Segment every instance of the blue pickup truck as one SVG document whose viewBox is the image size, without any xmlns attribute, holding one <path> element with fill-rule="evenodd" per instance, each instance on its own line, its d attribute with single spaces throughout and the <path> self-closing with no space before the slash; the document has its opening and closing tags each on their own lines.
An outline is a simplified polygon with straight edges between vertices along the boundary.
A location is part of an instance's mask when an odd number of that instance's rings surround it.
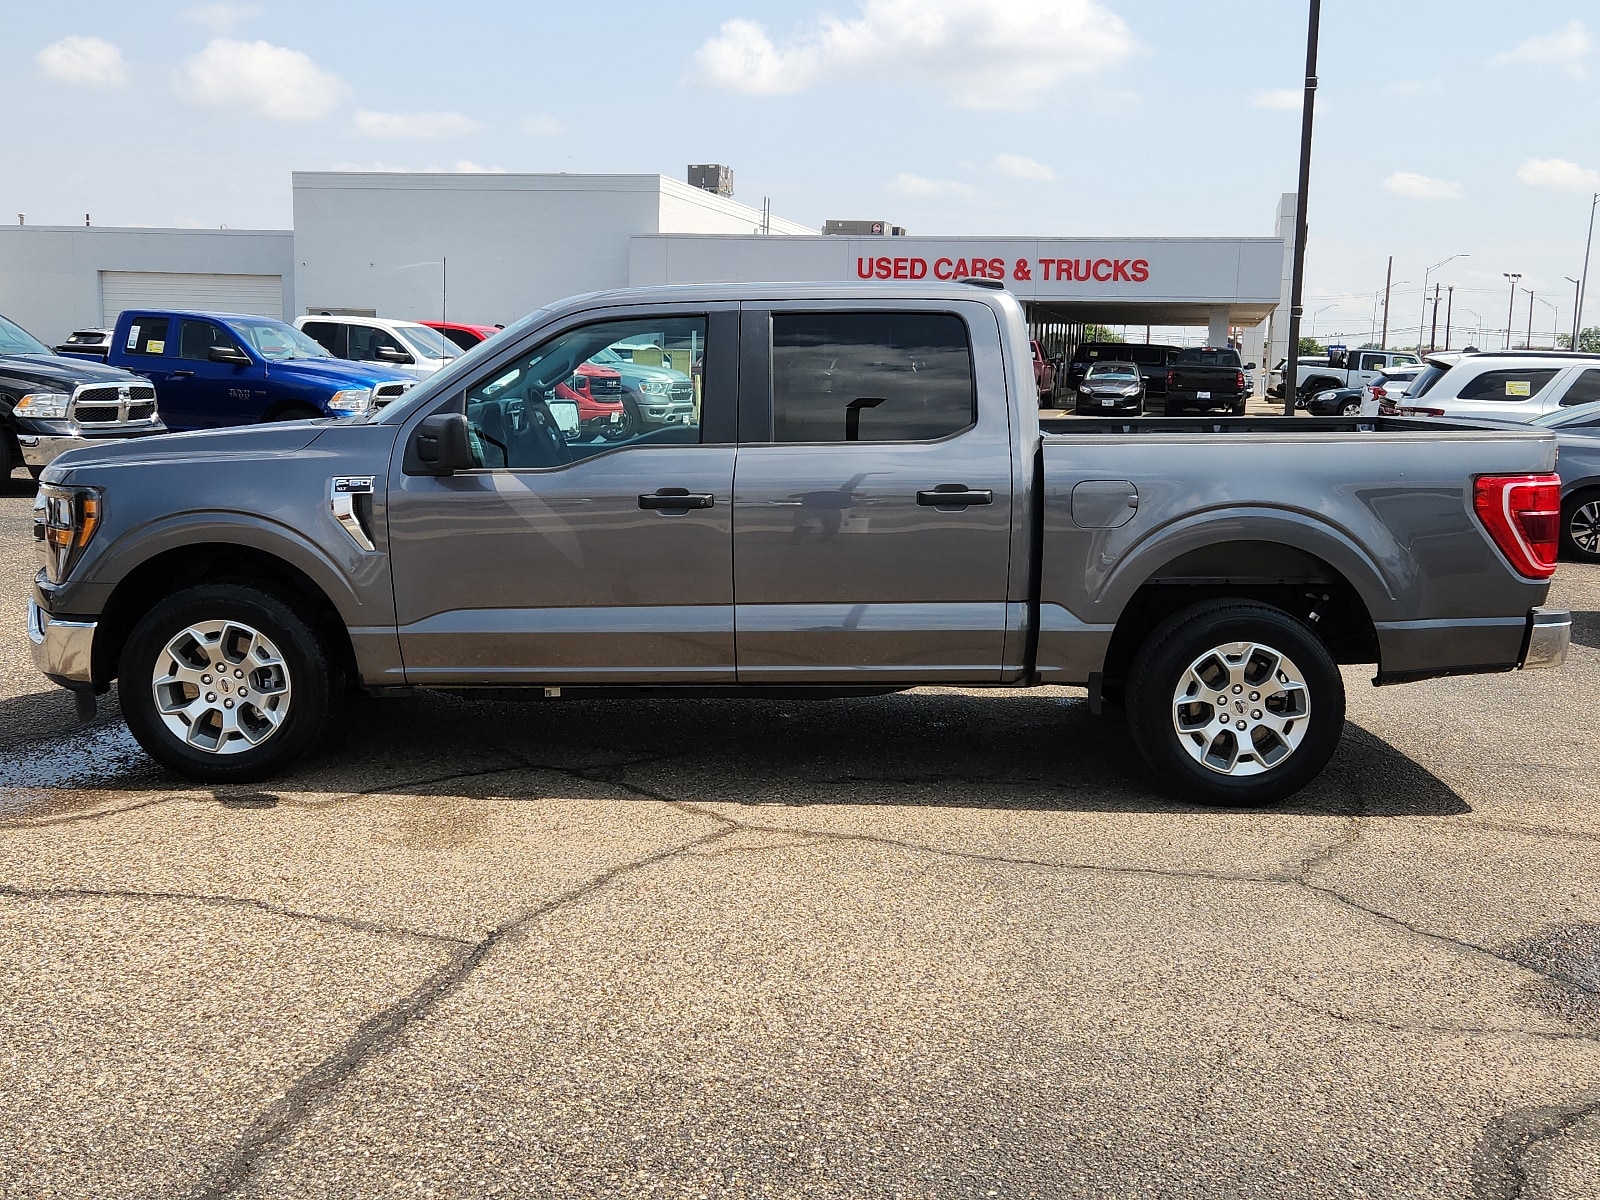
<svg viewBox="0 0 1600 1200">
<path fill-rule="evenodd" d="M 416 381 L 384 365 L 362 364 L 334 358 L 314 340 L 282 321 L 251 315 L 161 310 L 126 310 L 118 317 L 106 362 L 149 378 L 155 384 L 160 415 L 169 429 L 188 430 L 326 416 L 359 416 L 400 398 Z"/>
</svg>

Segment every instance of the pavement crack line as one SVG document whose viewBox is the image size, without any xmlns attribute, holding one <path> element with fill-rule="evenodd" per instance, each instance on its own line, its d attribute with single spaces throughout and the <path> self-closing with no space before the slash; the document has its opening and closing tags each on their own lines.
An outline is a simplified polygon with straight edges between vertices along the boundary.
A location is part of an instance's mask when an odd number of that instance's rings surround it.
<svg viewBox="0 0 1600 1200">
<path fill-rule="evenodd" d="M 1590 1099 L 1563 1106 L 1540 1106 L 1506 1113 L 1488 1123 L 1478 1148 L 1474 1200 L 1520 1200 L 1525 1194 L 1529 1183 L 1526 1158 L 1535 1146 L 1564 1136 L 1575 1127 L 1600 1113 L 1600 1100 Z"/>
<path fill-rule="evenodd" d="M 475 943 L 457 943 L 448 961 L 405 997 L 364 1020 L 340 1048 L 303 1074 L 246 1127 L 233 1153 L 189 1193 L 193 1200 L 223 1200 L 245 1183 L 256 1163 L 295 1130 L 322 1102 L 366 1063 L 397 1046 L 404 1034 L 442 1001 L 460 989 L 496 945 L 521 938 L 541 918 L 599 892 L 621 878 L 694 851 L 737 832 L 736 824 L 712 816 L 719 826 L 704 835 L 611 868 L 495 927 Z"/>
<path fill-rule="evenodd" d="M 1352 1013 L 1314 1004 L 1270 986 L 1264 990 L 1293 1007 L 1345 1024 L 1369 1026 L 1395 1032 L 1460 1036 L 1517 1038 L 1551 1041 L 1600 1043 L 1600 1033 L 1586 1033 L 1530 1030 L 1509 1027 L 1453 1025 L 1424 1022 L 1397 1022 L 1370 1015 Z"/>
<path fill-rule="evenodd" d="M 322 924 L 360 933 L 418 941 L 432 945 L 468 945 L 465 939 L 382 924 L 377 922 L 292 909 L 256 899 L 213 894 L 143 891 L 128 889 L 64 888 L 24 888 L 0 883 L 0 896 L 29 901 L 45 901 L 61 899 L 115 899 L 196 904 L 208 907 L 252 909 L 283 918 Z"/>
</svg>

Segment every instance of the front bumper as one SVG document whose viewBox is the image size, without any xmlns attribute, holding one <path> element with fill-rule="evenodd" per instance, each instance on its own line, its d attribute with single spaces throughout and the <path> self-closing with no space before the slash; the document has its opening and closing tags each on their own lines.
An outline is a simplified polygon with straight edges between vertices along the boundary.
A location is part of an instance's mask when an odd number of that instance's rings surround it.
<svg viewBox="0 0 1600 1200">
<path fill-rule="evenodd" d="M 30 598 L 27 619 L 33 658 L 36 666 L 44 675 L 60 685 L 73 688 L 89 688 L 93 685 L 92 652 L 98 622 L 63 620 L 52 617 Z"/>
<path fill-rule="evenodd" d="M 91 436 L 85 436 L 76 432 L 70 424 L 60 422 L 55 428 L 47 427 L 30 429 L 24 426 L 18 429 L 17 438 L 24 462 L 31 468 L 42 468 L 49 465 L 56 457 L 69 451 L 99 446 L 132 438 L 163 434 L 170 432 L 164 424 Z"/>
<path fill-rule="evenodd" d="M 1571 637 L 1571 615 L 1569 611 L 1541 607 L 1533 609 L 1528 616 L 1527 634 L 1519 666 L 1523 669 L 1554 667 L 1561 666 L 1567 655 Z"/>
</svg>

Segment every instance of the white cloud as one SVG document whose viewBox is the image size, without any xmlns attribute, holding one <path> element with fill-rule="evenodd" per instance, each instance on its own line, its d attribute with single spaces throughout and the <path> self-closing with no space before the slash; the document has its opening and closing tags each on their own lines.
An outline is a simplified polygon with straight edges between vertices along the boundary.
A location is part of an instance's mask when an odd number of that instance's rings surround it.
<svg viewBox="0 0 1600 1200">
<path fill-rule="evenodd" d="M 1580 191 L 1600 191 L 1600 170 L 1585 168 L 1576 163 L 1561 159 L 1530 159 L 1521 164 L 1517 171 L 1517 177 L 1523 183 L 1531 186 Z"/>
<path fill-rule="evenodd" d="M 941 195 L 975 196 L 978 190 L 969 185 L 954 181 L 932 179 L 909 173 L 901 173 L 891 182 L 885 185 L 886 189 L 910 197 L 928 197 Z"/>
<path fill-rule="evenodd" d="M 535 136 L 550 137 L 559 136 L 566 132 L 566 127 L 561 121 L 547 115 L 537 114 L 532 114 L 525 117 L 521 123 L 521 127 L 524 132 Z"/>
<path fill-rule="evenodd" d="M 985 110 L 1034 108 L 1042 94 L 1071 75 L 1095 73 L 1122 63 L 1136 50 L 1135 38 L 1120 17 L 1090 0 L 860 0 L 860 15 L 847 20 L 824 14 L 810 31 L 776 45 L 761 24 L 747 19 L 729 20 L 695 51 L 690 81 L 755 96 L 793 94 L 818 85 L 868 82 L 935 87 L 956 107 Z"/>
<path fill-rule="evenodd" d="M 1049 182 L 1056 178 L 1055 172 L 1047 165 L 1025 156 L 1008 153 L 997 153 L 993 159 L 994 168 L 1002 174 L 1020 179 Z"/>
<path fill-rule="evenodd" d="M 468 160 L 462 159 L 457 161 L 451 170 L 456 173 L 493 174 L 507 174 L 506 168 L 495 166 L 483 166 Z"/>
<path fill-rule="evenodd" d="M 1552 33 L 1529 38 L 1510 50 L 1497 54 L 1490 60 L 1492 65 L 1498 66 L 1520 64 L 1563 66 L 1572 76 L 1581 77 L 1585 74 L 1585 62 L 1592 49 L 1591 40 L 1585 27 L 1581 21 L 1574 19 L 1561 29 Z"/>
<path fill-rule="evenodd" d="M 1442 199 L 1460 199 L 1464 193 L 1460 183 L 1429 177 L 1418 173 L 1401 171 L 1392 173 L 1383 180 L 1383 187 L 1392 193 L 1412 198 L 1433 200 Z"/>
<path fill-rule="evenodd" d="M 68 36 L 41 49 L 34 59 L 45 75 L 61 82 L 78 85 L 114 87 L 126 83 L 126 69 L 120 48 L 111 42 L 92 36 Z"/>
<path fill-rule="evenodd" d="M 329 114 L 341 101 L 348 88 L 339 77 L 321 69 L 304 53 L 261 41 L 247 42 L 218 37 L 184 63 L 179 86 L 194 102 L 219 107 L 241 107 L 270 118 L 289 120 L 316 120 Z"/>
<path fill-rule="evenodd" d="M 1303 104 L 1303 90 L 1291 88 L 1279 88 L 1258 92 L 1252 97 L 1251 105 L 1258 108 L 1276 110 L 1300 110 Z"/>
<path fill-rule="evenodd" d="M 262 10 L 259 6 L 251 4 L 211 3 L 188 8 L 183 15 L 189 20 L 207 27 L 217 36 L 230 34 L 240 24 L 261 14 Z"/>
<path fill-rule="evenodd" d="M 356 113 L 354 119 L 357 129 L 368 136 L 390 138 L 434 139 L 467 135 L 482 128 L 481 123 L 458 112 L 438 112 L 392 113 L 363 110 Z"/>
</svg>

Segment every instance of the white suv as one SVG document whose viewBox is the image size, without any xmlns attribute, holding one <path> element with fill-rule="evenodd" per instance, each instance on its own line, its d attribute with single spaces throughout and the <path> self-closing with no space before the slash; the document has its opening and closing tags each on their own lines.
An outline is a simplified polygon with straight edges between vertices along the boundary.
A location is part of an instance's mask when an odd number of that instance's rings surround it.
<svg viewBox="0 0 1600 1200">
<path fill-rule="evenodd" d="M 351 360 L 380 362 L 394 367 L 419 379 L 426 379 L 463 352 L 437 330 L 416 322 L 346 315 L 313 314 L 296 318 L 295 325 L 337 357 Z"/>
<path fill-rule="evenodd" d="M 1528 421 L 1559 408 L 1600 400 L 1600 355 L 1555 351 L 1509 351 L 1463 354 L 1453 363 L 1430 358 L 1401 400 L 1401 412 L 1407 415 L 1444 416 L 1481 416 L 1513 421 Z"/>
</svg>

